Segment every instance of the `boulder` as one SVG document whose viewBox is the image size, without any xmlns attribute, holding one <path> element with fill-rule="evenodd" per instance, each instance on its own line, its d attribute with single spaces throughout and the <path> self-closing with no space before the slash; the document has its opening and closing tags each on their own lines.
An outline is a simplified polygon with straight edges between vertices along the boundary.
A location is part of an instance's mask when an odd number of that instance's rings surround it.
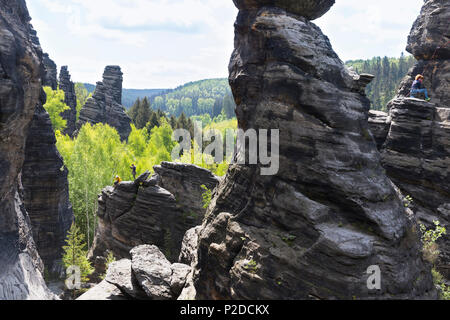
<svg viewBox="0 0 450 320">
<path fill-rule="evenodd" d="M 144 290 L 148 297 L 154 300 L 170 300 L 177 299 L 186 282 L 186 278 L 191 270 L 189 266 L 181 264 L 171 264 L 160 250 L 155 246 L 144 245 L 135 248 L 131 251 L 132 259 L 132 270 L 139 284 Z"/>
</svg>

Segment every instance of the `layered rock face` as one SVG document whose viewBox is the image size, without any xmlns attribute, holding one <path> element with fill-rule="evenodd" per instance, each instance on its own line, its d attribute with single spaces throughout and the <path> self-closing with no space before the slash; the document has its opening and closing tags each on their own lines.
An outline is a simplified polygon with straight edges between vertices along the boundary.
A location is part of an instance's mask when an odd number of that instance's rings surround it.
<svg viewBox="0 0 450 320">
<path fill-rule="evenodd" d="M 48 299 L 53 297 L 47 288 L 42 275 L 44 266 L 36 248 L 32 235 L 29 218 L 22 200 L 20 172 L 25 159 L 25 146 L 28 129 L 37 105 L 46 100 L 41 87 L 41 82 L 44 72 L 42 61 L 42 51 L 38 44 L 34 43 L 34 31 L 29 23 L 31 19 L 25 4 L 23 0 L 14 1 L 0 0 L 0 155 L 0 300 L 11 299 Z"/>
<path fill-rule="evenodd" d="M 32 120 L 26 143 L 25 161 L 22 170 L 22 181 L 24 189 L 24 202 L 30 218 L 33 232 L 33 237 L 37 245 L 38 251 L 49 273 L 61 274 L 62 268 L 61 260 L 62 254 L 62 247 L 65 243 L 66 234 L 71 225 L 74 218 L 71 204 L 69 200 L 68 172 L 56 147 L 56 141 L 49 115 L 39 103 Z"/>
<path fill-rule="evenodd" d="M 403 81 L 397 97 L 389 103 L 389 132 L 381 147 L 383 164 L 389 176 L 405 195 L 409 195 L 414 201 L 410 206 L 415 212 L 418 218 L 431 228 L 435 219 L 448 228 L 450 224 L 450 186 L 449 181 L 450 159 L 450 53 L 448 45 L 449 33 L 448 22 L 450 18 L 450 2 L 430 0 L 425 2 L 420 15 L 414 24 L 409 38 L 407 50 L 413 54 L 419 61 L 410 71 L 408 75 Z M 411 84 L 415 76 L 420 73 L 426 77 L 425 85 L 431 90 L 432 103 L 428 103 L 422 100 L 408 98 Z M 440 242 L 441 260 L 438 264 L 442 267 L 442 273 L 450 279 L 450 271 L 447 266 L 450 262 L 450 236 L 448 235 Z M 375 118 L 371 116 L 370 123 L 378 122 Z"/>
<path fill-rule="evenodd" d="M 72 137 L 76 131 L 77 111 L 76 109 L 77 105 L 77 99 L 75 91 L 75 84 L 71 81 L 71 77 L 68 71 L 68 66 L 63 66 L 60 71 L 59 84 L 60 89 L 64 91 L 65 95 L 65 104 L 71 109 L 65 111 L 62 115 L 63 119 L 67 120 L 67 125 L 64 133 Z"/>
<path fill-rule="evenodd" d="M 90 256 L 94 261 L 100 274 L 102 270 L 102 262 L 108 251 L 112 251 L 117 258 L 129 258 L 129 251 L 136 246 L 146 244 L 156 245 L 162 250 L 169 260 L 173 262 L 178 260 L 183 238 L 187 230 L 202 223 L 205 212 L 202 203 L 203 184 L 212 190 L 218 185 L 219 179 L 207 170 L 195 166 L 182 164 L 163 163 L 155 168 L 155 172 L 159 174 L 148 180 L 149 174 L 145 174 L 133 182 L 124 182 L 115 187 L 108 187 L 104 189 L 100 198 L 98 211 L 99 225 Z"/>
<path fill-rule="evenodd" d="M 236 24 L 235 50 L 230 63 L 230 81 L 237 104 L 237 115 L 240 129 L 280 129 L 280 169 L 275 176 L 262 176 L 260 165 L 232 165 L 225 179 L 217 189 L 202 226 L 190 235 L 198 234 L 198 246 L 193 258 L 186 245 L 183 256 L 187 260 L 193 260 L 194 272 L 195 299 L 401 299 L 436 297 L 429 266 L 422 260 L 418 229 L 408 218 L 403 204 L 392 183 L 385 174 L 380 162 L 380 156 L 368 127 L 369 100 L 361 93 L 367 81 L 349 73 L 333 50 L 327 37 L 305 17 L 318 17 L 323 11 L 303 12 L 297 9 L 299 3 L 313 3 L 309 1 L 285 1 L 278 7 L 263 1 L 247 1 L 253 5 L 241 8 Z M 370 266 L 378 266 L 381 271 L 381 290 L 369 290 L 367 283 Z"/>
<path fill-rule="evenodd" d="M 57 66 L 53 60 L 51 59 L 47 53 L 44 53 L 43 57 L 44 69 L 45 73 L 44 74 L 43 82 L 43 86 L 48 86 L 55 90 L 58 88 L 57 73 Z"/>
<path fill-rule="evenodd" d="M 450 81 L 449 77 L 450 71 L 450 48 L 449 44 L 450 34 L 450 30 L 448 26 L 450 18 L 450 5 L 449 1 L 443 0 L 426 0 L 420 15 L 413 25 L 408 41 L 407 51 L 414 55 L 418 62 L 412 69 L 402 83 L 399 95 L 401 97 L 409 96 L 409 92 L 413 81 L 417 74 L 423 74 L 425 77 L 425 85 L 430 91 L 430 95 L 437 106 L 447 108 L 450 106 Z"/>
<path fill-rule="evenodd" d="M 125 108 L 121 105 L 122 97 L 122 90 L 123 74 L 119 66 L 106 66 L 103 76 L 103 82 L 98 82 L 92 98 L 89 99 L 81 110 L 79 120 L 76 127 L 79 129 L 87 122 L 94 124 L 100 123 L 104 123 L 116 128 L 122 140 L 126 140 L 131 132 L 131 120 L 125 112 Z"/>
<path fill-rule="evenodd" d="M 369 110 L 369 128 L 372 133 L 377 144 L 378 149 L 381 150 L 385 142 L 389 132 L 391 123 L 391 117 L 386 113 L 381 111 Z"/>
</svg>

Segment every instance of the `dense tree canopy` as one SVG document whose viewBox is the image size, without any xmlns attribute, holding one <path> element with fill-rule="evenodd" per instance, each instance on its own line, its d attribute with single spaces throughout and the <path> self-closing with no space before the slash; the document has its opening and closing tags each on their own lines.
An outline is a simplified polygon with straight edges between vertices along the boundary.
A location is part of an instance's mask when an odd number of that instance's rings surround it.
<svg viewBox="0 0 450 320">
<path fill-rule="evenodd" d="M 372 83 L 368 86 L 366 91 L 368 97 L 372 103 L 372 109 L 377 110 L 382 110 L 386 111 L 386 107 L 389 101 L 394 98 L 401 80 L 405 77 L 408 71 L 416 62 L 415 58 L 411 56 L 406 57 L 402 52 L 401 58 L 375 57 L 369 60 L 360 60 L 348 61 L 346 65 L 353 68 L 357 73 L 368 73 L 376 76 Z"/>
</svg>

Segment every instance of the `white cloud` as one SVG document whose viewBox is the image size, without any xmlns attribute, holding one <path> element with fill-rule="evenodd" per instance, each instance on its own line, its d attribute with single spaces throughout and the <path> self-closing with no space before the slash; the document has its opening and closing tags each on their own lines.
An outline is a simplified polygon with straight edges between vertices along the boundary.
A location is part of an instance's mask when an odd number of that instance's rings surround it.
<svg viewBox="0 0 450 320">
<path fill-rule="evenodd" d="M 344 60 L 362 58 L 369 58 L 378 55 L 398 56 L 401 52 L 405 50 L 408 34 L 414 21 L 420 13 L 420 9 L 423 4 L 423 0 L 383 0 L 371 1 L 349 0 L 337 0 L 336 5 L 332 8 L 328 14 L 316 21 L 316 22 L 329 37 L 335 49 L 341 56 Z"/>
<path fill-rule="evenodd" d="M 234 30 L 233 25 L 237 12 L 232 0 L 28 0 L 29 7 L 44 50 L 49 52 L 58 65 L 68 64 L 74 80 L 93 83 L 100 80 L 104 66 L 108 64 L 121 65 L 124 72 L 124 87 L 155 88 L 175 87 L 189 81 L 215 77 L 226 77 L 228 64 L 233 47 Z M 322 18 L 315 21 L 329 37 L 335 49 L 343 59 L 368 58 L 377 55 L 397 56 L 405 48 L 408 33 L 423 4 L 423 0 L 384 0 L 372 1 L 350 0 L 337 0 L 336 5 Z"/>
</svg>

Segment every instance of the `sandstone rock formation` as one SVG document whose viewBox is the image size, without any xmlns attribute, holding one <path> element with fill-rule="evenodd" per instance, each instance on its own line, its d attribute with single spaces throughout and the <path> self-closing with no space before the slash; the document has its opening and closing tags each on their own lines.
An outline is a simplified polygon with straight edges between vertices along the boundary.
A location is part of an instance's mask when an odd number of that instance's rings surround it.
<svg viewBox="0 0 450 320">
<path fill-rule="evenodd" d="M 34 31 L 29 23 L 31 19 L 25 4 L 23 0 L 14 1 L 0 0 L 0 173 L 0 300 L 9 299 L 49 299 L 54 297 L 47 288 L 42 275 L 44 266 L 36 248 L 30 227 L 30 221 L 22 200 L 20 172 L 25 159 L 25 146 L 28 129 L 32 120 L 37 105 L 45 101 L 41 81 L 45 72 L 42 62 L 42 50 L 35 42 Z"/>
<path fill-rule="evenodd" d="M 98 82 L 92 98 L 88 99 L 85 105 L 81 110 L 79 120 L 77 124 L 77 129 L 81 129 L 82 125 L 88 122 L 93 124 L 104 123 L 116 128 L 122 140 L 126 140 L 131 132 L 131 120 L 125 112 L 125 108 L 121 105 L 122 97 L 122 90 L 123 74 L 119 66 L 106 66 L 103 76 L 103 82 Z"/>
<path fill-rule="evenodd" d="M 429 0 L 424 3 L 420 16 L 414 24 L 408 40 L 408 46 L 407 50 L 419 60 L 403 81 L 397 97 L 389 103 L 389 132 L 381 147 L 383 164 L 389 176 L 405 195 L 410 196 L 414 201 L 410 206 L 414 211 L 419 219 L 428 226 L 433 226 L 433 220 L 438 220 L 443 225 L 450 227 L 450 186 L 449 182 L 450 168 L 450 54 L 448 43 L 449 33 L 448 22 L 450 18 L 450 5 L 449 1 Z M 408 98 L 413 78 L 421 72 L 426 78 L 425 84 L 431 91 L 432 103 L 428 103 L 422 100 Z M 450 263 L 450 235 L 447 235 L 440 243 L 442 258 L 439 263 L 443 273 L 450 280 L 450 271 L 447 267 Z M 374 124 L 377 120 L 372 117 L 369 121 Z"/>
<path fill-rule="evenodd" d="M 190 266 L 177 263 L 171 264 L 160 250 L 155 246 L 144 245 L 134 248 L 130 253 L 131 259 L 125 259 L 112 263 L 108 270 L 105 280 L 79 298 L 78 300 L 120 300 L 124 299 L 155 300 L 175 300 L 180 294 L 186 283 L 188 275 L 191 271 Z"/>
<path fill-rule="evenodd" d="M 104 271 L 102 262 L 108 251 L 112 251 L 117 258 L 129 258 L 129 251 L 136 246 L 146 244 L 156 245 L 162 250 L 170 261 L 174 262 L 178 260 L 183 238 L 187 230 L 202 223 L 205 212 L 202 202 L 202 195 L 205 191 L 200 187 L 204 185 L 213 190 L 218 184 L 220 180 L 207 170 L 192 165 L 164 163 L 154 168 L 158 175 L 149 180 L 149 173 L 143 175 L 134 182 L 124 182 L 115 187 L 108 187 L 104 189 L 99 200 L 99 208 L 98 212 L 99 224 L 90 256 L 96 266 L 97 271 L 100 275 Z"/>
<path fill-rule="evenodd" d="M 44 70 L 44 76 L 42 82 L 43 86 L 48 86 L 55 90 L 58 88 L 57 73 L 57 66 L 54 61 L 50 59 L 49 55 L 45 52 L 43 56 Z"/>
<path fill-rule="evenodd" d="M 30 218 L 33 232 L 33 237 L 35 241 L 40 255 L 44 262 L 46 268 L 49 273 L 61 274 L 62 268 L 61 260 L 62 254 L 62 247 L 65 243 L 66 234 L 71 225 L 74 218 L 71 204 L 69 200 L 68 172 L 56 147 L 56 141 L 49 115 L 40 104 L 38 104 L 27 136 L 24 164 L 22 170 L 22 180 L 24 191 L 24 204 Z"/>
<path fill-rule="evenodd" d="M 380 150 L 385 142 L 389 132 L 391 121 L 391 119 L 387 113 L 381 111 L 369 110 L 369 128 L 374 137 L 377 144 L 378 149 Z"/>
<path fill-rule="evenodd" d="M 450 35 L 450 28 L 448 27 L 450 18 L 450 2 L 445 0 L 426 0 L 420 15 L 413 25 L 408 41 L 407 51 L 414 55 L 418 62 L 410 71 L 407 77 L 403 80 L 399 93 L 399 97 L 404 97 L 409 96 L 411 85 L 416 75 L 422 73 L 425 77 L 425 85 L 430 91 L 430 95 L 437 106 L 447 108 L 450 106 L 450 82 L 449 78 L 450 70 L 450 47 L 449 43 Z"/>
<path fill-rule="evenodd" d="M 65 99 L 64 101 L 70 109 L 65 111 L 62 116 L 67 122 L 66 130 L 63 133 L 72 136 L 76 130 L 77 112 L 76 108 L 77 106 L 77 99 L 75 91 L 75 84 L 71 81 L 71 77 L 68 71 L 68 66 L 62 66 L 60 71 L 59 84 L 60 89 L 65 92 Z"/>
<path fill-rule="evenodd" d="M 274 176 L 260 176 L 261 165 L 232 165 L 225 179 L 218 187 L 199 233 L 193 279 L 197 299 L 405 299 L 436 297 L 429 266 L 422 260 L 418 229 L 408 218 L 403 203 L 381 165 L 380 156 L 368 127 L 369 100 L 362 93 L 364 81 L 349 73 L 333 50 L 326 36 L 305 17 L 314 17 L 310 12 L 298 10 L 298 4 L 310 1 L 283 1 L 279 7 L 275 1 L 263 8 L 264 1 L 247 1 L 253 5 L 240 10 L 236 24 L 235 50 L 230 63 L 230 82 L 237 105 L 238 126 L 243 129 L 280 129 L 280 171 Z M 378 265 L 382 273 L 381 290 L 368 290 L 368 267 Z"/>
</svg>

